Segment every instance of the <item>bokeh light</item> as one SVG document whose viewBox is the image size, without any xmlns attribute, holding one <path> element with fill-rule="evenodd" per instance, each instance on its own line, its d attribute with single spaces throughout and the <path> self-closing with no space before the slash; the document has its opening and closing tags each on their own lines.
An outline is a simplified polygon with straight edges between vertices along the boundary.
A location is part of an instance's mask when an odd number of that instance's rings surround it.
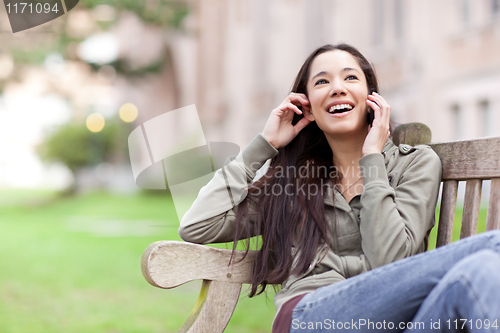
<svg viewBox="0 0 500 333">
<path fill-rule="evenodd" d="M 121 119 L 125 122 L 132 122 L 137 118 L 138 114 L 138 110 L 137 106 L 131 103 L 125 103 L 120 107 L 119 111 L 119 115 Z"/>
<path fill-rule="evenodd" d="M 103 116 L 101 114 L 97 113 L 92 113 L 87 117 L 86 122 L 87 128 L 92 132 L 98 132 L 102 130 L 104 128 L 105 124 L 105 120 Z"/>
</svg>

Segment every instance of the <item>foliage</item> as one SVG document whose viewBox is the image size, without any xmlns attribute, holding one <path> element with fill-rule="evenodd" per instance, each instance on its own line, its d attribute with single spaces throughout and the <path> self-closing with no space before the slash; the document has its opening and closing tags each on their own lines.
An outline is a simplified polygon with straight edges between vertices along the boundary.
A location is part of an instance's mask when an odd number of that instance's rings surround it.
<svg viewBox="0 0 500 333">
<path fill-rule="evenodd" d="M 124 152 L 128 136 L 126 124 L 117 120 L 108 120 L 102 131 L 94 133 L 88 130 L 85 124 L 81 123 L 70 123 L 63 125 L 46 138 L 46 141 L 39 147 L 38 152 L 43 161 L 56 161 L 65 164 L 71 171 L 75 172 L 79 169 L 88 166 L 96 165 Z"/>
<path fill-rule="evenodd" d="M 122 11 L 129 11 L 133 12 L 145 23 L 160 25 L 172 29 L 179 29 L 183 20 L 189 13 L 190 9 L 186 1 L 178 0 L 80 0 L 78 4 L 77 8 L 91 10 L 100 5 L 110 5 L 118 14 Z M 68 36 L 66 30 L 59 25 L 56 30 L 57 34 L 51 34 L 55 31 L 50 30 L 50 35 L 28 45 L 7 44 L 3 46 L 8 49 L 18 64 L 41 64 L 48 54 L 55 51 L 65 55 L 69 45 L 81 42 L 84 38 L 77 38 Z M 108 30 L 114 22 L 97 22 L 101 30 Z M 51 24 L 59 24 L 60 20 L 66 23 L 68 18 L 65 14 L 65 16 L 58 18 L 58 22 L 54 22 Z M 145 71 L 149 71 L 158 72 L 154 68 L 150 68 Z M 157 67 L 162 64 L 153 64 Z"/>
<path fill-rule="evenodd" d="M 106 4 L 112 7 L 116 12 L 129 11 L 134 13 L 144 22 L 150 24 L 163 26 L 167 28 L 178 30 L 181 28 L 181 24 L 183 20 L 189 13 L 189 7 L 186 1 L 180 0 L 108 0 L 104 2 L 100 0 L 83 0 L 79 2 L 87 8 L 92 9 L 98 5 Z M 159 60 L 143 68 L 139 68 L 131 69 L 123 59 L 119 59 L 107 65 L 113 66 L 117 73 L 129 76 L 139 76 L 151 73 L 159 73 L 164 65 L 165 57 L 161 57 Z M 67 36 L 63 33 L 60 37 L 60 48 L 64 51 L 69 43 L 78 41 Z M 112 23 L 108 22 L 97 22 L 105 31 Z M 90 63 L 91 67 L 95 70 L 99 69 L 102 65 Z"/>
<path fill-rule="evenodd" d="M 34 45 L 29 48 L 13 47 L 11 49 L 11 54 L 17 63 L 38 64 L 43 63 L 47 55 L 53 52 L 53 48 L 46 45 Z"/>
<path fill-rule="evenodd" d="M 119 73 L 123 75 L 127 75 L 129 77 L 138 77 L 142 75 L 159 73 L 162 69 L 165 62 L 165 57 L 162 58 L 150 65 L 145 67 L 135 69 L 131 69 L 127 63 L 121 59 L 116 60 L 108 64 L 102 65 L 94 63 L 89 63 L 89 64 L 93 71 L 97 72 L 101 68 L 104 66 L 111 66 L 115 69 L 116 73 Z"/>
<path fill-rule="evenodd" d="M 169 26 L 178 29 L 182 21 L 190 11 L 186 1 L 164 0 L 108 0 L 103 2 L 102 0 L 81 0 L 80 3 L 89 8 L 93 8 L 98 5 L 105 4 L 110 6 L 119 11 L 127 10 L 133 12 L 145 22 L 155 24 Z"/>
</svg>

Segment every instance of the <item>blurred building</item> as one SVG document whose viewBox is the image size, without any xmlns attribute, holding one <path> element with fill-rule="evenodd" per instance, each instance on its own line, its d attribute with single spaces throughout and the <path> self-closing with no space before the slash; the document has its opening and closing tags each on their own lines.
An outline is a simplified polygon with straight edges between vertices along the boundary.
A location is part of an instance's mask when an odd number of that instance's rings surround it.
<svg viewBox="0 0 500 333">
<path fill-rule="evenodd" d="M 422 122 L 430 126 L 434 142 L 500 135 L 500 103 L 500 0 L 250 0 L 192 0 L 193 15 L 190 24 L 196 44 L 196 103 L 207 131 L 213 139 L 231 141 L 244 146 L 262 129 L 269 114 L 286 96 L 302 63 L 311 51 L 322 44 L 344 42 L 354 45 L 374 64 L 380 81 L 380 92 L 392 106 L 394 120 L 399 123 Z"/>
<path fill-rule="evenodd" d="M 500 135 L 500 28 L 500 0 L 191 0 L 193 11 L 188 27 L 193 32 L 196 50 L 196 104 L 209 141 L 231 141 L 244 148 L 254 136 L 262 130 L 271 110 L 278 106 L 288 93 L 303 62 L 314 49 L 324 44 L 347 43 L 354 45 L 374 64 L 380 82 L 380 92 L 391 105 L 393 119 L 396 123 L 423 122 L 431 128 L 434 142 L 456 140 Z M 483 185 L 483 202 L 488 201 L 489 181 Z M 462 182 L 459 187 L 459 202 L 463 196 L 464 187 Z"/>
</svg>

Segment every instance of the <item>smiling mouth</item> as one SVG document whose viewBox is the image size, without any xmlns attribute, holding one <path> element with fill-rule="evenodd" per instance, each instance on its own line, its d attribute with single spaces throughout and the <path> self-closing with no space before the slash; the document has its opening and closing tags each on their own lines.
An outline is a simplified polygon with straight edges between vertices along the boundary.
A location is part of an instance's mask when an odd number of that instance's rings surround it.
<svg viewBox="0 0 500 333">
<path fill-rule="evenodd" d="M 352 110 L 353 108 L 351 105 L 347 104 L 339 104 L 331 107 L 330 108 L 330 109 L 326 111 L 331 114 L 335 114 L 347 112 Z"/>
</svg>

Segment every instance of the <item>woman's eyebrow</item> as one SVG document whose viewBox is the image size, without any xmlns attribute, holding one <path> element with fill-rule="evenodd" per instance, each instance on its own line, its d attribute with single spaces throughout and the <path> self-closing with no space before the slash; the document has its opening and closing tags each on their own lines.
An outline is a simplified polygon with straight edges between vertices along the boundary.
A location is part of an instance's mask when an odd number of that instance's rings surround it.
<svg viewBox="0 0 500 333">
<path fill-rule="evenodd" d="M 347 67 L 343 69 L 342 72 L 347 71 L 352 71 L 350 70 L 357 71 L 359 74 L 359 72 L 360 71 L 355 68 L 354 68 Z"/>
<path fill-rule="evenodd" d="M 315 78 L 322 75 L 326 75 L 329 73 L 326 71 L 323 71 L 319 72 L 312 77 L 311 80 L 311 81 L 315 79 L 313 78 Z"/>
<path fill-rule="evenodd" d="M 317 77 L 322 75 L 326 75 L 330 72 L 324 71 L 320 71 L 311 78 L 311 80 L 312 80 Z M 355 71 L 360 72 L 356 68 L 346 67 L 342 69 L 341 72 L 351 71 Z"/>
</svg>

